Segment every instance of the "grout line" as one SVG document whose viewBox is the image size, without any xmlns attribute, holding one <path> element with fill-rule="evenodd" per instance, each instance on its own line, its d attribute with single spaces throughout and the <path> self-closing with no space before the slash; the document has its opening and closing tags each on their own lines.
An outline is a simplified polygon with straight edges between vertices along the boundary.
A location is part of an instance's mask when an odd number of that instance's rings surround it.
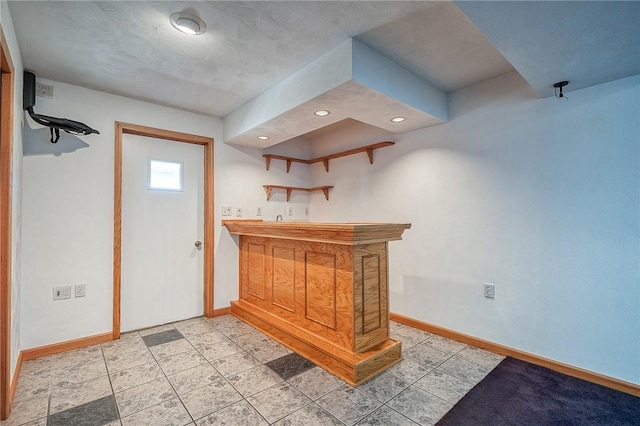
<svg viewBox="0 0 640 426">
<path fill-rule="evenodd" d="M 382 403 L 382 405 L 364 416 L 360 420 L 367 418 L 382 407 L 385 407 L 399 414 L 403 417 L 409 419 L 407 416 L 388 406 L 387 403 L 428 375 L 437 370 L 444 374 L 475 386 L 480 381 L 473 382 L 462 379 L 447 372 L 440 370 L 441 366 L 458 355 L 463 351 L 470 346 L 465 345 L 459 349 L 452 352 L 444 352 L 429 345 L 423 345 L 429 347 L 430 349 L 445 353 L 447 357 L 436 365 L 428 370 L 417 379 L 412 381 L 399 392 L 385 401 L 380 401 L 376 396 L 371 394 L 367 391 L 364 392 Z M 258 361 L 258 365 L 235 373 L 229 377 L 237 375 L 259 366 L 266 366 L 267 363 L 262 361 L 254 356 L 247 350 L 235 341 L 254 332 L 261 337 L 265 335 L 254 328 L 249 332 L 232 338 L 221 330 L 231 328 L 227 322 L 220 324 L 220 329 L 216 326 L 212 320 L 204 318 L 205 322 L 213 326 L 213 330 L 223 335 L 225 339 L 223 342 L 229 342 L 235 345 L 239 348 L 239 352 L 218 358 L 222 359 L 236 355 L 239 356 L 244 355 Z M 188 337 L 184 335 L 184 338 L 189 344 L 195 352 L 204 358 L 206 362 L 182 371 L 187 371 L 200 365 L 208 365 L 214 369 L 242 398 L 238 401 L 219 408 L 214 412 L 206 414 L 203 418 L 242 401 L 246 401 L 262 419 L 266 420 L 262 414 L 248 401 L 247 397 L 243 396 L 213 364 L 214 360 L 209 359 L 198 349 L 194 345 L 190 340 L 209 331 L 193 335 Z M 336 388 L 327 391 L 313 399 L 311 397 L 287 380 L 283 380 L 265 389 L 248 396 L 250 397 L 271 388 L 285 384 L 305 396 L 310 401 L 297 409 L 294 413 L 312 404 L 319 406 L 322 410 L 327 411 L 316 402 L 320 399 L 340 388 L 340 385 Z M 175 394 L 192 421 L 196 421 L 184 404 L 174 385 L 169 381 L 168 376 L 159 364 L 157 356 L 145 345 L 146 350 L 151 353 L 153 361 L 160 370 L 166 381 L 168 381 Z M 50 415 L 53 389 L 53 384 L 55 380 L 54 373 L 54 360 L 51 360 L 49 367 L 50 370 L 46 418 L 48 419 Z M 102 362 L 104 363 L 115 404 L 118 415 L 118 421 L 122 422 L 120 415 L 119 408 L 115 399 L 115 393 L 107 361 L 107 357 L 103 345 L 99 343 L 102 356 Z M 460 356 L 459 358 L 463 361 L 490 371 L 496 367 L 491 368 Z M 426 343 L 431 339 L 432 335 L 428 335 L 427 337 L 421 340 L 409 348 L 407 350 Z M 455 405 L 441 397 L 421 388 L 415 387 L 449 404 Z M 288 413 L 275 421 L 278 421 L 292 414 Z M 135 351 L 131 350 L 118 355 L 128 354 Z M 181 355 L 184 351 L 176 354 L 172 354 L 170 357 Z M 407 329 L 418 330 L 406 325 Z M 176 330 L 175 323 L 170 323 Z M 138 337 L 142 337 L 138 332 Z M 317 366 L 313 368 L 322 368 Z M 161 402 L 153 406 L 163 403 Z M 129 368 L 136 368 L 136 366 Z M 328 412 L 334 417 L 332 413 Z"/>
<path fill-rule="evenodd" d="M 116 409 L 117 416 L 117 420 L 122 424 L 121 417 L 114 390 L 110 374 L 109 375 L 109 370 L 108 365 L 106 361 L 106 356 L 103 349 L 102 344 L 100 344 L 100 348 L 102 355 L 102 357 L 107 375 L 107 379 L 109 380 L 109 384 L 112 392 L 113 401 Z"/>
<path fill-rule="evenodd" d="M 51 359 L 49 369 L 50 367 L 49 382 L 48 390 L 47 407 L 46 414 L 47 424 L 49 423 L 49 419 L 51 408 L 51 396 L 53 388 L 53 378 L 54 370 L 53 366 L 54 362 L 54 359 Z"/>
</svg>

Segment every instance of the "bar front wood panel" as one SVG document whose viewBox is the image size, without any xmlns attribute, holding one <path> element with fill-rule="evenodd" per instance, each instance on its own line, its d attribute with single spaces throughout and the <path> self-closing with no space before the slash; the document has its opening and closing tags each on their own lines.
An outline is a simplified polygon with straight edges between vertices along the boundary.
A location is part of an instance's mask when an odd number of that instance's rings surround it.
<svg viewBox="0 0 640 426">
<path fill-rule="evenodd" d="M 382 243 L 355 246 L 354 253 L 354 292 L 355 302 L 354 306 L 355 324 L 355 351 L 360 352 L 366 350 L 389 338 L 388 311 L 387 252 L 387 243 Z"/>
<path fill-rule="evenodd" d="M 241 298 L 264 310 L 275 314 L 303 329 L 350 351 L 359 352 L 365 351 L 389 339 L 387 279 L 387 243 L 381 243 L 355 246 L 334 245 L 312 242 L 284 240 L 270 238 L 243 236 L 241 240 Z"/>
<path fill-rule="evenodd" d="M 267 312 L 272 313 L 321 338 L 350 351 L 354 350 L 353 327 L 353 289 L 351 272 L 353 259 L 350 248 L 346 246 L 329 247 L 321 243 L 246 236 L 242 236 L 240 251 L 241 274 L 240 291 L 241 299 Z M 268 286 L 263 292 L 263 282 Z"/>
<path fill-rule="evenodd" d="M 336 256 L 332 254 L 308 252 L 305 255 L 305 318 L 336 331 Z"/>
<path fill-rule="evenodd" d="M 261 244 L 249 244 L 247 248 L 248 261 L 247 292 L 250 295 L 263 300 L 265 299 L 265 252 L 265 245 Z"/>
<path fill-rule="evenodd" d="M 284 247 L 272 246 L 272 265 L 273 269 L 272 276 L 272 304 L 290 312 L 295 312 L 295 249 L 291 247 Z"/>
<path fill-rule="evenodd" d="M 277 340 L 352 384 L 357 385 L 386 369 L 401 359 L 401 343 L 389 338 L 388 268 L 387 241 L 398 239 L 409 224 L 272 224 L 255 221 L 223 222 L 232 234 L 240 235 L 240 300 L 232 302 L 231 313 L 254 325 Z"/>
<path fill-rule="evenodd" d="M 381 318 L 383 313 L 381 304 L 380 259 L 378 255 L 370 255 L 362 258 L 362 274 L 363 278 L 362 289 L 362 296 L 363 300 L 362 307 L 362 329 L 364 334 L 380 328 L 382 324 Z"/>
</svg>

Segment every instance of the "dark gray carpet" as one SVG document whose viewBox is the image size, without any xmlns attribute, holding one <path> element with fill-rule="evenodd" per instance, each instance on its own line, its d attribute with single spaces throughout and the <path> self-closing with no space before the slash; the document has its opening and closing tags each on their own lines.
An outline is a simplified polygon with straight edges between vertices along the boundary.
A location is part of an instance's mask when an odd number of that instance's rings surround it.
<svg viewBox="0 0 640 426">
<path fill-rule="evenodd" d="M 581 425 L 612 425 L 640 425 L 640 398 L 602 386 L 562 374 L 548 369 L 511 358 L 506 358 L 483 380 L 466 395 L 438 422 L 436 426 L 511 425 Z"/>
</svg>

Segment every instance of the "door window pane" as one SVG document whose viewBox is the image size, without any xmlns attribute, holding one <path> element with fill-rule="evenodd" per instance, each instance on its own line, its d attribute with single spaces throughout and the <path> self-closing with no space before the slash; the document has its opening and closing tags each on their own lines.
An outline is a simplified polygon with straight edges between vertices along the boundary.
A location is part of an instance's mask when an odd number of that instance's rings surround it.
<svg viewBox="0 0 640 426">
<path fill-rule="evenodd" d="M 152 190 L 183 191 L 183 180 L 182 163 L 176 162 L 170 162 L 149 159 L 148 188 Z"/>
</svg>

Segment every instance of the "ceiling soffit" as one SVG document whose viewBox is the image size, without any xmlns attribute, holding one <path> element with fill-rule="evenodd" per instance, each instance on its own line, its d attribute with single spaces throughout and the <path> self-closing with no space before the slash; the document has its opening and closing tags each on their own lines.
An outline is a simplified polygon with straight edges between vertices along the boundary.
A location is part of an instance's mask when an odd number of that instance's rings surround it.
<svg viewBox="0 0 640 426">
<path fill-rule="evenodd" d="M 541 97 L 549 97 L 554 95 L 553 83 L 567 79 L 570 83 L 563 91 L 576 90 L 640 73 L 640 1 L 578 1 L 574 2 L 556 1 L 507 2 L 485 1 L 456 1 L 456 5 L 476 25 Z"/>
<path fill-rule="evenodd" d="M 348 118 L 396 133 L 402 133 L 442 123 L 447 121 L 447 97 L 444 92 L 357 40 L 349 39 L 273 87 L 231 113 L 224 120 L 224 139 L 226 143 L 261 148 L 272 146 Z M 314 112 L 321 109 L 329 110 L 331 114 L 324 117 L 315 117 Z M 407 119 L 402 123 L 392 123 L 391 118 L 401 116 Z M 257 136 L 269 136 L 269 140 L 259 140 Z"/>
</svg>

